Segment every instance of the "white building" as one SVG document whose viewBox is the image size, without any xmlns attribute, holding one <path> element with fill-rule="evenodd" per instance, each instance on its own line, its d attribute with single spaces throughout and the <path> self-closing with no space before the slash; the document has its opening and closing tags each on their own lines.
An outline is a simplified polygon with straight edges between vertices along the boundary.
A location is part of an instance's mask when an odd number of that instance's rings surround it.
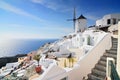
<svg viewBox="0 0 120 80">
<path fill-rule="evenodd" d="M 118 24 L 118 21 L 120 21 L 120 14 L 110 14 L 103 16 L 103 18 L 96 21 L 96 26 L 100 27 L 104 27 L 113 25 Z"/>
<path fill-rule="evenodd" d="M 58 52 L 48 53 L 57 56 L 57 61 L 52 59 L 48 59 L 42 58 L 43 60 L 39 60 L 43 63 L 46 62 L 45 60 L 53 60 L 52 64 L 50 61 L 50 65 L 47 61 L 48 64 L 49 65 L 45 68 L 43 73 L 38 77 L 32 80 L 82 80 L 83 77 L 87 77 L 87 74 L 91 72 L 91 70 L 103 54 L 100 53 L 104 53 L 106 49 L 112 48 L 111 47 L 110 45 L 111 41 L 111 37 L 109 33 L 106 33 L 102 31 L 97 31 L 97 32 L 94 30 L 86 30 L 82 33 L 72 33 L 67 36 L 66 39 L 64 39 L 55 43 L 54 46 L 59 47 L 60 50 Z M 65 62 L 67 58 L 64 56 L 66 56 L 71 53 L 74 57 L 73 67 L 69 67 L 66 63 L 66 67 L 65 65 Z M 92 58 L 90 57 L 94 57 L 97 59 Z M 93 62 L 89 64 L 88 63 L 88 62 Z M 40 65 L 44 66 L 43 64 Z M 69 48 L 66 47 L 70 46 L 69 47 Z M 67 52 L 65 51 L 66 49 L 67 51 Z M 63 56 L 58 56 L 61 55 Z M 46 67 L 46 64 L 45 65 Z"/>
<path fill-rule="evenodd" d="M 80 32 L 82 32 L 86 29 L 87 25 L 87 19 L 82 15 L 76 19 L 75 26 L 75 33 Z"/>
</svg>

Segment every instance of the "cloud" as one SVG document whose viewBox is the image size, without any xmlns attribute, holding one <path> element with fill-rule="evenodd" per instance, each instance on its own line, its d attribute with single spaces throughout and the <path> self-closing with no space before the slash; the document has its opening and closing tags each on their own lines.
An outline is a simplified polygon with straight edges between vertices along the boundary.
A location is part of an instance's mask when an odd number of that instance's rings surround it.
<svg viewBox="0 0 120 80">
<path fill-rule="evenodd" d="M 46 7 L 51 9 L 56 10 L 60 7 L 58 6 L 57 5 L 55 2 L 47 2 L 50 0 L 32 0 L 32 2 L 41 4 L 42 5 L 46 6 Z"/>
<path fill-rule="evenodd" d="M 43 20 L 38 17 L 27 12 L 21 9 L 7 3 L 2 1 L 0 1 L 0 8 L 7 11 L 12 12 L 16 14 L 23 15 L 21 16 L 26 16 L 39 21 L 42 22 L 40 21 L 45 21 Z"/>
<path fill-rule="evenodd" d="M 48 8 L 56 11 L 65 12 L 72 11 L 73 10 L 72 6 L 71 8 L 69 4 L 66 5 L 63 1 L 64 0 L 31 0 L 33 3 L 40 4 Z"/>
</svg>

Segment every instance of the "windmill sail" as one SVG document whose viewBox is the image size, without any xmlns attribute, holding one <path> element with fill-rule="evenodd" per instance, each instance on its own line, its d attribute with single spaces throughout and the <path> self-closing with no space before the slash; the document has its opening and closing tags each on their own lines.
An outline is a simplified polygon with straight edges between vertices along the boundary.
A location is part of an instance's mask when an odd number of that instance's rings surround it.
<svg viewBox="0 0 120 80">
<path fill-rule="evenodd" d="M 73 24 L 74 30 L 75 32 L 75 28 L 76 16 L 76 11 L 74 7 L 73 19 L 67 19 L 67 21 L 73 21 Z"/>
</svg>

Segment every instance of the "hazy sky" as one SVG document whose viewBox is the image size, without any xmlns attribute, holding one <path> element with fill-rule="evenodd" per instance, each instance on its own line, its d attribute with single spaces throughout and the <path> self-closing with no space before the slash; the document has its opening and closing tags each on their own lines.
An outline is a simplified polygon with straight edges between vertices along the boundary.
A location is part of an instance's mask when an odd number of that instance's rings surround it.
<svg viewBox="0 0 120 80">
<path fill-rule="evenodd" d="M 120 13 L 120 9 L 119 4 L 120 4 L 120 0 L 0 0 L 0 37 L 1 39 L 14 38 L 59 38 L 73 31 L 73 23 L 65 20 L 73 18 L 73 7 L 76 6 L 77 10 L 77 17 L 78 17 L 82 14 L 87 18 L 88 22 L 88 26 L 93 25 L 95 24 L 95 20 L 100 18 L 104 15 L 112 13 Z"/>
</svg>

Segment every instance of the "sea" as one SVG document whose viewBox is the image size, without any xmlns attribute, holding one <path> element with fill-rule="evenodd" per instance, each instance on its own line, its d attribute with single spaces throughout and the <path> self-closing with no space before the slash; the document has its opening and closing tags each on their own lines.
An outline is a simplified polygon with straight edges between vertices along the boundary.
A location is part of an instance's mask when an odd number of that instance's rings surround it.
<svg viewBox="0 0 120 80">
<path fill-rule="evenodd" d="M 0 41 L 0 57 L 5 57 L 14 56 L 18 54 L 26 54 L 32 51 L 34 51 L 38 49 L 43 45 L 50 42 L 51 43 L 52 43 L 58 40 L 59 39 L 14 39 L 12 40 L 8 40 Z"/>
</svg>

